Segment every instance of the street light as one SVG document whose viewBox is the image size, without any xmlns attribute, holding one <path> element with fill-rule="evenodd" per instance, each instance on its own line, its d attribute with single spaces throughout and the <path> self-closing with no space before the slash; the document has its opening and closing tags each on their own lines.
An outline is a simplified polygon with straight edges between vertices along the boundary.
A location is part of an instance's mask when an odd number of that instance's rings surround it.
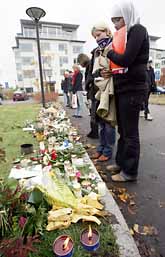
<svg viewBox="0 0 165 257">
<path fill-rule="evenodd" d="M 41 87 L 42 101 L 43 106 L 45 109 L 45 97 L 44 93 L 43 78 L 42 70 L 41 53 L 40 47 L 39 30 L 39 20 L 46 15 L 46 12 L 42 9 L 38 7 L 31 7 L 26 10 L 26 14 L 34 21 L 36 28 L 37 43 L 38 55 L 39 66 L 40 78 Z"/>
</svg>

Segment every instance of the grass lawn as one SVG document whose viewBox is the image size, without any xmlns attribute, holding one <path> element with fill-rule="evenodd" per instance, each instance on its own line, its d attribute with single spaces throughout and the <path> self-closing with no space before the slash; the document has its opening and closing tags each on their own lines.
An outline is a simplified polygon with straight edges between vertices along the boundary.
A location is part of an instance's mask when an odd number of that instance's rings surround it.
<svg viewBox="0 0 165 257">
<path fill-rule="evenodd" d="M 38 144 L 31 134 L 27 132 L 23 132 L 22 128 L 26 120 L 34 120 L 38 113 L 41 106 L 37 104 L 17 104 L 15 105 L 2 105 L 0 108 L 0 149 L 4 149 L 6 153 L 5 162 L 0 159 L 0 177 L 3 178 L 7 177 L 9 173 L 12 166 L 13 159 L 14 159 L 20 156 L 20 145 L 24 143 L 33 143 L 34 147 L 38 148 Z M 66 230 L 58 230 L 50 232 L 45 231 L 41 238 L 41 243 L 37 244 L 36 243 L 37 253 L 31 253 L 27 256 L 32 257 L 49 257 L 54 256 L 52 250 L 52 245 L 54 241 L 57 236 L 66 233 L 70 235 L 74 241 L 74 252 L 73 257 L 88 257 L 92 256 L 99 257 L 118 257 L 118 247 L 116 243 L 116 239 L 113 233 L 110 222 L 110 217 L 103 219 L 101 225 L 99 226 L 92 224 L 92 226 L 95 226 L 100 233 L 100 248 L 97 252 L 93 253 L 89 253 L 85 251 L 82 247 L 79 239 L 81 231 L 85 227 L 89 224 L 80 222 L 76 224 L 72 225 Z"/>
<path fill-rule="evenodd" d="M 11 168 L 13 159 L 14 159 L 19 156 L 20 156 L 20 145 L 26 143 L 31 143 L 36 144 L 36 140 L 27 132 L 23 132 L 22 128 L 26 120 L 34 120 L 40 108 L 40 105 L 36 104 L 19 104 L 15 105 L 4 105 L 0 106 L 0 149 L 4 149 L 6 153 L 5 162 L 0 162 L 0 177 L 4 177 L 8 176 L 9 173 Z"/>
<path fill-rule="evenodd" d="M 165 94 L 160 95 L 152 94 L 151 94 L 149 99 L 149 103 L 152 104 L 154 104 L 165 105 Z"/>
</svg>

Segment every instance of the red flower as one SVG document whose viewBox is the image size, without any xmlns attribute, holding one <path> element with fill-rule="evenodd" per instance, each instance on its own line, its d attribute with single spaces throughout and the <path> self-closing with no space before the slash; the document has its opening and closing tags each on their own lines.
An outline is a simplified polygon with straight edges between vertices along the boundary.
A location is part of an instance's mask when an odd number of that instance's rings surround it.
<svg viewBox="0 0 165 257">
<path fill-rule="evenodd" d="M 22 230 L 27 220 L 28 219 L 22 216 L 19 218 L 19 225 Z"/>
<path fill-rule="evenodd" d="M 57 156 L 57 155 L 55 150 L 52 150 L 51 155 L 51 160 L 54 160 L 52 161 L 56 160 Z"/>
</svg>

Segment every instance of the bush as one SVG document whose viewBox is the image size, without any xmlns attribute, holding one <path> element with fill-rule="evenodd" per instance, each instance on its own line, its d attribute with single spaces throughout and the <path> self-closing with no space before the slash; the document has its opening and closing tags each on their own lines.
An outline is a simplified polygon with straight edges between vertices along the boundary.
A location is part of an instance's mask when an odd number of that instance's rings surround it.
<svg viewBox="0 0 165 257">
<path fill-rule="evenodd" d="M 59 95 L 58 94 L 57 92 L 46 92 L 45 94 L 44 92 L 45 98 L 45 102 L 52 102 L 57 100 Z M 41 93 L 35 93 L 33 97 L 33 98 L 37 103 L 41 103 L 42 102 L 42 98 Z"/>
</svg>

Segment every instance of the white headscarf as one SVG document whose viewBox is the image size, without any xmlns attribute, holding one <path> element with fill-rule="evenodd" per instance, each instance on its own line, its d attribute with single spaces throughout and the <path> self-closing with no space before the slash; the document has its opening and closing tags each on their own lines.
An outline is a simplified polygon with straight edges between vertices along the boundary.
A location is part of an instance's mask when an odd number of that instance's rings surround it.
<svg viewBox="0 0 165 257">
<path fill-rule="evenodd" d="M 140 22 L 140 17 L 138 13 L 135 9 L 135 7 L 132 1 L 130 0 L 120 0 L 112 6 L 111 11 L 111 18 L 119 17 L 123 17 L 126 25 L 127 27 L 127 31 L 129 31 L 129 30 L 133 25 L 141 23 Z"/>
</svg>

